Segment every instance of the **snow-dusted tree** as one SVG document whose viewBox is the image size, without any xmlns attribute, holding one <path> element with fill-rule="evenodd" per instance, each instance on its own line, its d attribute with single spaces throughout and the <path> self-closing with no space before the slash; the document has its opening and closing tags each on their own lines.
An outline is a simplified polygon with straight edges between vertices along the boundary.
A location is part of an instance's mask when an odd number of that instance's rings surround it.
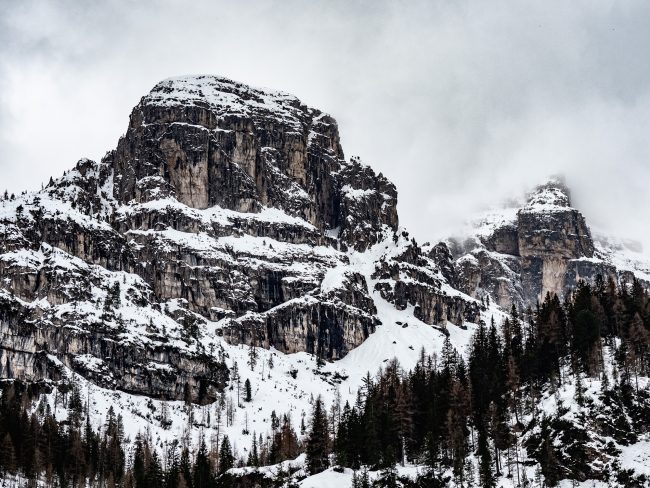
<svg viewBox="0 0 650 488">
<path fill-rule="evenodd" d="M 247 378 L 245 381 L 244 385 L 245 389 L 245 399 L 244 397 L 245 402 L 251 402 L 252 400 L 252 389 L 250 380 Z"/>
</svg>

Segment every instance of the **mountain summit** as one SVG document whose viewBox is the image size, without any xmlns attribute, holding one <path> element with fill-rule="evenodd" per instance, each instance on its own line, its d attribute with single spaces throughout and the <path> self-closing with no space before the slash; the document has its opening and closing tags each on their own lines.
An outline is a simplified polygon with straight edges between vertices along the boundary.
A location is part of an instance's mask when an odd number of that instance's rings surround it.
<svg viewBox="0 0 650 488">
<path fill-rule="evenodd" d="M 52 482 L 52 464 L 41 470 L 37 462 L 54 463 L 62 487 L 76 479 L 137 486 L 162 486 L 161 451 L 171 486 L 346 486 L 370 486 L 368 470 L 352 473 L 362 465 L 373 471 L 377 486 L 397 486 L 399 464 L 401 486 L 468 486 L 478 469 L 484 486 L 504 485 L 539 478 L 552 487 L 562 479 L 612 481 L 619 486 L 642 486 L 650 407 L 647 394 L 650 265 L 611 241 L 595 237 L 560 179 L 538 186 L 521 206 L 490 212 L 477 219 L 469 237 L 423 246 L 398 225 L 397 192 L 393 183 L 357 158 L 345 159 L 335 119 L 283 92 L 254 88 L 216 76 L 188 76 L 161 81 L 133 109 L 126 133 L 99 163 L 85 158 L 41 190 L 0 200 L 0 378 L 0 474 L 35 479 L 44 471 Z"/>
<path fill-rule="evenodd" d="M 491 296 L 501 307 L 508 308 L 513 304 L 523 307 L 542 301 L 548 292 L 562 297 L 567 296 L 582 279 L 592 284 L 599 275 L 605 280 L 631 282 L 635 276 L 643 280 L 646 286 L 650 283 L 647 279 L 648 262 L 641 256 L 623 252 L 613 252 L 611 246 L 595 241 L 582 213 L 571 205 L 570 191 L 562 179 L 553 178 L 530 193 L 522 206 L 493 210 L 474 220 L 472 235 L 464 240 L 452 239 L 449 243 L 455 255 L 454 261 L 460 288 L 472 297 Z"/>
<path fill-rule="evenodd" d="M 0 310 L 2 321 L 2 376 L 27 379 L 58 378 L 57 361 L 101 385 L 163 398 L 186 399 L 201 403 L 213 401 L 228 379 L 227 369 L 202 338 L 208 335 L 233 343 L 272 348 L 289 353 L 305 351 L 324 359 L 340 358 L 362 343 L 385 319 L 378 312 L 375 293 L 398 309 L 412 308 L 417 318 L 432 325 L 478 320 L 478 302 L 450 288 L 431 256 L 398 228 L 395 185 L 355 158 L 345 161 L 335 119 L 284 93 L 252 88 L 214 75 L 172 78 L 156 85 L 132 111 L 127 132 L 99 164 L 85 159 L 41 191 L 2 201 L 0 220 L 2 243 L 0 258 Z"/>
</svg>

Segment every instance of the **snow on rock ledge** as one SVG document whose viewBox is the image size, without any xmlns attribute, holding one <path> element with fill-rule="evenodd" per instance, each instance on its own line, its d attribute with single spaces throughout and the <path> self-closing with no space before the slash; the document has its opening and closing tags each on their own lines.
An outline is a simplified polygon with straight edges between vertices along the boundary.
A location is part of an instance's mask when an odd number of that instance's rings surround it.
<svg viewBox="0 0 650 488">
<path fill-rule="evenodd" d="M 159 398 L 187 399 L 199 403 L 210 402 L 228 380 L 228 372 L 211 339 L 215 334 L 232 344 L 250 344 L 289 353 L 311 352 L 323 359 L 341 359 L 391 320 L 385 304 L 400 311 L 412 310 L 417 319 L 440 328 L 478 319 L 478 304 L 466 295 L 450 292 L 448 262 L 442 274 L 436 261 L 398 230 L 396 186 L 356 158 L 345 161 L 335 119 L 300 102 L 296 97 L 271 90 L 261 90 L 211 75 L 167 79 L 154 87 L 132 111 L 127 132 L 100 163 L 84 159 L 41 191 L 0 202 L 0 343 L 5 374 L 31 380 L 55 376 L 55 370 L 39 359 L 43 351 L 98 385 Z"/>
</svg>

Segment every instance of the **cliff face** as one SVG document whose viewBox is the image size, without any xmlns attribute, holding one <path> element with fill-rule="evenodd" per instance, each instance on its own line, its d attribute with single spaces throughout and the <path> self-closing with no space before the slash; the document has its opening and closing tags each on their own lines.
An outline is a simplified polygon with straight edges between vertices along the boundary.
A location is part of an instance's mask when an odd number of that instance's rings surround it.
<svg viewBox="0 0 650 488">
<path fill-rule="evenodd" d="M 306 106 L 295 97 L 284 93 L 252 88 L 229 80 L 208 76 L 169 79 L 160 83 L 133 109 L 127 133 L 104 161 L 114 168 L 113 191 L 118 201 L 144 203 L 171 195 L 181 204 L 196 209 L 204 209 L 215 206 L 243 213 L 257 213 L 266 207 L 275 208 L 309 223 L 320 231 L 340 229 L 342 238 L 359 249 L 375 242 L 383 224 L 396 230 L 398 222 L 396 210 L 397 195 L 394 185 L 357 161 L 345 162 L 335 119 L 319 111 Z M 360 220 L 372 225 L 359 241 L 350 227 Z"/>
<path fill-rule="evenodd" d="M 488 294 L 500 305 L 508 308 L 514 303 L 519 306 L 533 305 L 548 293 L 554 293 L 561 297 L 572 291 L 581 279 L 592 283 L 598 275 L 618 281 L 622 279 L 628 281 L 636 275 L 645 281 L 646 272 L 644 263 L 631 260 L 621 261 L 613 258 L 612 249 L 595 242 L 582 214 L 571 206 L 570 192 L 561 180 L 552 180 L 533 191 L 523 206 L 490 213 L 476 222 L 475 235 L 463 240 L 452 240 L 450 244 L 455 252 L 455 268 L 460 288 L 471 296 L 479 298 Z"/>
<path fill-rule="evenodd" d="M 431 325 L 478 320 L 478 303 L 449 287 L 451 261 L 442 250 L 424 251 L 402 231 L 398 232 L 397 193 L 393 184 L 357 159 L 345 161 L 335 120 L 285 93 L 256 89 L 218 77 L 198 76 L 163 80 L 133 109 L 127 132 L 100 163 L 82 159 L 74 168 L 41 191 L 0 202 L 0 340 L 2 376 L 32 379 L 55 377 L 62 363 L 101 385 L 164 398 L 210 402 L 229 379 L 216 336 L 233 343 L 272 347 L 284 352 L 308 351 L 335 360 L 363 342 L 382 322 L 377 302 L 403 309 L 412 305 L 417 318 Z"/>
<path fill-rule="evenodd" d="M 356 158 L 345 160 L 335 119 L 284 93 L 253 88 L 223 78 L 198 76 L 161 81 L 133 110 L 126 133 L 100 163 L 84 159 L 43 190 L 0 201 L 0 376 L 29 379 L 58 378 L 62 365 L 74 369 L 99 385 L 162 398 L 184 399 L 210 403 L 230 379 L 222 342 L 273 348 L 285 353 L 310 352 L 324 359 L 339 359 L 361 344 L 392 315 L 387 309 L 412 310 L 415 320 L 443 329 L 480 319 L 479 299 L 489 293 L 501 306 L 532 304 L 548 292 L 566 294 L 581 279 L 593 280 L 597 274 L 619 278 L 650 275 L 621 261 L 613 248 L 595 243 L 582 215 L 571 206 L 568 190 L 556 181 L 537 189 L 524 206 L 485 218 L 471 239 L 423 247 L 398 227 L 397 192 L 392 183 Z"/>
</svg>

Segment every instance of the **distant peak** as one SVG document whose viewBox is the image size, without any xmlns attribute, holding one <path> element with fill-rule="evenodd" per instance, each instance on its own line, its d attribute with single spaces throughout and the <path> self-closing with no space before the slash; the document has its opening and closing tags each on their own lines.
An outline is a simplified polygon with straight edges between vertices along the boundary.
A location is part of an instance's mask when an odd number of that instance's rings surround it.
<svg viewBox="0 0 650 488">
<path fill-rule="evenodd" d="M 553 176 L 545 183 L 536 187 L 528 196 L 526 207 L 530 208 L 545 207 L 571 207 L 570 191 L 563 176 Z"/>
</svg>

